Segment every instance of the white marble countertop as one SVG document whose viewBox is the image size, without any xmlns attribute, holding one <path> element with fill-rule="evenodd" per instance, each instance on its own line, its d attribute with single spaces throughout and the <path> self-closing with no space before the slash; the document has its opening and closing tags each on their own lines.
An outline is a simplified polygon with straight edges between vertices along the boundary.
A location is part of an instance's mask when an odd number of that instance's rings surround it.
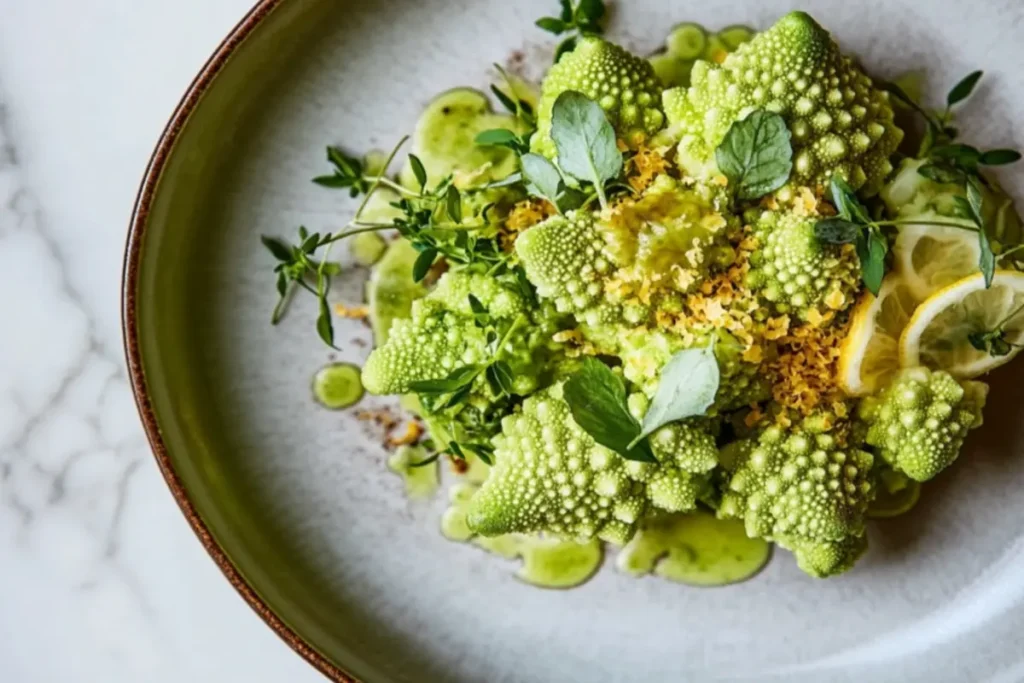
<svg viewBox="0 0 1024 683">
<path fill-rule="evenodd" d="M 323 680 L 268 629 L 227 584 L 188 527 L 159 474 L 145 442 L 124 370 L 119 320 L 119 285 L 123 244 L 134 195 L 153 146 L 174 105 L 207 56 L 252 2 L 245 0 L 0 0 L 0 274 L 0 467 L 0 680 L 6 683 L 93 682 L 109 683 L 315 681 Z"/>
</svg>

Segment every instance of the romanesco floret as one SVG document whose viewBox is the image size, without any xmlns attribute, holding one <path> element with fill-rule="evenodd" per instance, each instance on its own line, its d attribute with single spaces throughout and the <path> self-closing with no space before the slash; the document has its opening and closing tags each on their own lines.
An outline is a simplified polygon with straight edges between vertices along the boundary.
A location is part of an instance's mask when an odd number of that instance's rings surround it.
<svg viewBox="0 0 1024 683">
<path fill-rule="evenodd" d="M 469 302 L 469 293 L 473 294 L 496 320 L 509 321 L 528 311 L 527 303 L 519 291 L 495 278 L 466 271 L 456 271 L 445 274 L 430 293 L 413 304 L 411 318 L 393 322 L 387 341 L 371 353 L 363 369 L 362 380 L 367 391 L 376 394 L 403 394 L 410 391 L 410 382 L 442 378 L 458 367 L 483 362 L 488 358 L 487 342 L 484 330 L 474 324 L 473 312 Z M 513 366 L 515 392 L 525 394 L 536 389 L 539 371 L 534 354 L 546 344 L 554 330 L 539 316 L 528 332 L 518 336 L 505 352 L 505 359 Z M 481 388 L 485 388 L 486 382 L 480 381 Z"/>
<path fill-rule="evenodd" d="M 698 60 L 692 72 L 691 87 L 666 90 L 663 101 L 670 132 L 679 139 L 679 164 L 697 178 L 716 171 L 714 152 L 734 122 L 744 119 L 751 111 L 762 109 L 783 115 L 792 133 L 794 170 L 791 180 L 798 185 L 827 187 L 831 177 L 838 172 L 866 195 L 876 194 L 893 168 L 889 160 L 904 135 L 894 123 L 889 95 L 880 89 L 847 57 L 843 56 L 827 31 L 804 12 L 793 12 L 727 57 L 721 67 Z"/>
<path fill-rule="evenodd" d="M 821 242 L 814 233 L 817 218 L 803 217 L 788 213 L 765 212 L 754 228 L 760 246 L 751 256 L 751 270 L 748 276 L 748 283 L 752 289 L 756 290 L 781 313 L 794 313 L 804 321 L 812 309 L 821 313 L 829 309 L 836 311 L 844 310 L 854 302 L 860 286 L 860 266 L 853 245 L 834 245 Z"/>
<path fill-rule="evenodd" d="M 538 118 L 538 129 L 532 140 L 531 146 L 534 151 L 555 160 L 557 150 L 550 136 L 552 123 L 552 109 L 559 95 L 568 91 L 580 92 L 598 103 L 604 110 L 618 137 L 631 143 L 654 134 L 662 128 L 665 119 L 660 107 L 660 82 L 649 62 L 628 52 L 620 47 L 596 37 L 582 38 L 573 51 L 565 55 L 550 70 L 543 82 Z"/>
<path fill-rule="evenodd" d="M 850 536 L 835 542 L 821 542 L 798 539 L 777 539 L 778 544 L 794 553 L 801 570 L 814 578 L 826 578 L 840 574 L 851 569 L 868 548 L 867 534 L 857 536 Z"/>
<path fill-rule="evenodd" d="M 926 481 L 934 477 L 956 460 L 969 430 L 981 425 L 981 415 L 987 394 L 987 386 L 979 382 L 959 382 L 945 371 L 933 371 L 920 367 L 903 370 L 896 376 L 891 385 L 878 395 L 864 400 L 861 405 L 860 416 L 868 424 L 867 443 L 879 449 L 881 457 L 895 469 L 918 481 Z"/>
<path fill-rule="evenodd" d="M 719 516 L 744 520 L 748 535 L 772 540 L 793 551 L 802 567 L 817 568 L 809 573 L 821 575 L 843 571 L 852 564 L 850 552 L 841 552 L 842 548 L 859 547 L 855 539 L 864 535 L 864 514 L 874 494 L 872 479 L 873 458 L 869 453 L 856 449 L 842 447 L 834 434 L 820 430 L 812 419 L 787 431 L 778 425 L 769 426 L 749 448 L 736 448 L 734 454 L 737 458 L 719 509 Z"/>
<path fill-rule="evenodd" d="M 650 505 L 676 512 L 693 509 L 706 480 L 705 476 L 683 471 L 675 463 L 689 460 L 686 452 L 678 450 L 675 462 L 655 465 L 628 461 L 598 443 L 574 421 L 568 405 L 563 398 L 561 383 L 526 398 L 518 412 L 503 419 L 501 433 L 494 438 L 495 464 L 490 476 L 471 501 L 467 522 L 475 532 L 489 536 L 515 532 L 528 533 L 542 531 L 582 540 L 597 536 L 610 542 L 624 543 L 634 534 L 638 522 Z M 700 439 L 691 433 L 688 442 L 701 449 Z M 702 456 L 694 454 L 693 459 L 699 462 Z"/>
<path fill-rule="evenodd" d="M 614 267 L 604 252 L 604 240 L 594 225 L 592 213 L 581 211 L 564 216 L 554 216 L 526 231 L 516 239 L 515 248 L 530 282 L 536 287 L 538 296 L 552 301 L 560 313 L 580 314 L 597 305 L 603 296 L 604 282 Z"/>
</svg>

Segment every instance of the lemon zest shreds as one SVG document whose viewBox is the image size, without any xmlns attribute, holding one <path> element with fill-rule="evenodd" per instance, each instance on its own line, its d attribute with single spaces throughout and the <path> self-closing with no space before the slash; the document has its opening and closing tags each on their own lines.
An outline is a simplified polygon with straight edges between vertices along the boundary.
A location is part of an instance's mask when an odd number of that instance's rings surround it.
<svg viewBox="0 0 1024 683">
<path fill-rule="evenodd" d="M 842 342 L 847 333 L 848 323 L 823 328 L 812 324 L 807 324 L 794 328 L 778 339 L 778 356 L 768 364 L 768 372 L 772 381 L 772 392 L 774 400 L 783 407 L 792 409 L 804 415 L 809 415 L 822 405 L 833 404 L 844 395 L 838 383 L 838 362 Z"/>
<path fill-rule="evenodd" d="M 518 202 L 509 213 L 500 232 L 500 238 L 503 248 L 510 250 L 518 235 L 524 231 L 542 222 L 556 213 L 555 209 L 548 201 L 536 198 L 532 198 Z"/>
<path fill-rule="evenodd" d="M 649 187 L 657 176 L 666 173 L 669 167 L 669 163 L 664 156 L 656 150 L 641 144 L 636 153 L 629 161 L 627 168 L 627 179 L 631 187 L 638 192 L 642 192 Z"/>
<path fill-rule="evenodd" d="M 354 319 L 366 319 L 369 315 L 369 309 L 366 305 L 351 306 L 341 303 L 336 303 L 333 307 L 334 313 L 341 318 Z"/>
</svg>

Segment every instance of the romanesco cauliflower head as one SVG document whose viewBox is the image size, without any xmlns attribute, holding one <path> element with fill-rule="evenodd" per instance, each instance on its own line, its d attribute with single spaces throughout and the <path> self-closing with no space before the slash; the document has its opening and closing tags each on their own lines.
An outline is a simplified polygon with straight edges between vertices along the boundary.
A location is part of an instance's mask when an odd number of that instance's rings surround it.
<svg viewBox="0 0 1024 683">
<path fill-rule="evenodd" d="M 918 481 L 926 481 L 934 477 L 956 460 L 969 430 L 981 425 L 981 415 L 987 394 L 987 386 L 979 382 L 960 383 L 945 371 L 933 371 L 920 367 L 903 370 L 880 395 L 863 400 L 860 410 L 861 418 L 868 424 L 867 443 L 879 449 L 881 457 L 895 469 Z"/>
<path fill-rule="evenodd" d="M 789 213 L 765 212 L 756 225 L 755 232 L 760 247 L 751 255 L 752 268 L 748 276 L 748 284 L 770 302 L 780 313 L 794 313 L 804 321 L 812 309 L 820 313 L 828 309 L 839 311 L 844 310 L 854 302 L 860 285 L 860 267 L 853 245 L 834 245 L 821 242 L 815 234 L 816 218 L 804 217 Z"/>
<path fill-rule="evenodd" d="M 652 135 L 662 128 L 665 119 L 660 107 L 660 82 L 649 62 L 628 52 L 620 47 L 596 37 L 582 38 L 573 51 L 564 55 L 550 70 L 543 82 L 538 118 L 538 129 L 531 143 L 532 150 L 554 160 L 558 152 L 550 136 L 554 103 L 561 94 L 568 91 L 580 92 L 598 103 L 604 110 L 618 137 L 629 142 Z"/>
<path fill-rule="evenodd" d="M 655 457 L 660 465 L 672 465 L 686 472 L 697 474 L 702 474 L 712 471 L 718 464 L 718 449 L 713 435 L 698 420 L 684 420 L 670 423 L 654 432 L 648 439 Z M 642 421 L 650 406 L 650 399 L 640 391 L 629 395 L 628 404 L 629 411 L 638 422 Z"/>
<path fill-rule="evenodd" d="M 674 463 L 652 464 L 627 461 L 614 452 L 596 443 L 590 435 L 577 425 L 563 396 L 561 383 L 526 398 L 520 411 L 503 419 L 501 433 L 494 438 L 495 463 L 490 476 L 471 501 L 467 522 L 475 532 L 490 536 L 516 532 L 529 533 L 542 531 L 582 540 L 597 536 L 613 543 L 624 543 L 634 534 L 638 522 L 650 505 L 674 512 L 692 510 L 707 478 L 681 470 Z"/>
<path fill-rule="evenodd" d="M 825 187 L 836 172 L 846 178 L 853 187 L 868 195 L 877 193 L 892 169 L 889 159 L 904 135 L 895 124 L 888 94 L 878 88 L 848 57 L 843 56 L 828 32 L 804 12 L 793 12 L 728 56 L 720 67 L 706 62 L 696 62 L 690 87 L 666 91 L 663 101 L 670 131 L 680 138 L 679 163 L 694 176 L 702 177 L 715 168 L 713 154 L 732 124 L 758 108 L 783 115 L 793 136 L 794 166 L 792 180 L 801 185 Z"/>
<path fill-rule="evenodd" d="M 517 316 L 528 312 L 527 302 L 518 290 L 493 277 L 466 271 L 456 271 L 445 274 L 427 296 L 413 303 L 411 318 L 393 322 L 386 342 L 371 353 L 363 369 L 362 380 L 367 391 L 376 394 L 408 394 L 412 382 L 444 377 L 457 367 L 485 361 L 489 356 L 485 331 L 475 325 L 468 294 L 473 294 L 495 319 L 510 321 Z M 524 394 L 536 389 L 539 369 L 533 356 L 549 339 L 553 331 L 548 323 L 538 318 L 538 325 L 512 342 L 504 352 L 515 373 L 515 392 Z"/>
<path fill-rule="evenodd" d="M 848 543 L 864 534 L 864 514 L 874 494 L 872 479 L 873 458 L 868 452 L 842 447 L 832 433 L 808 429 L 809 422 L 786 430 L 776 425 L 767 428 L 749 448 L 740 449 L 719 508 L 719 516 L 744 520 L 748 535 L 776 541 L 795 552 L 801 565 L 825 567 L 826 545 Z M 836 567 L 848 568 L 846 564 L 836 560 Z"/>
</svg>

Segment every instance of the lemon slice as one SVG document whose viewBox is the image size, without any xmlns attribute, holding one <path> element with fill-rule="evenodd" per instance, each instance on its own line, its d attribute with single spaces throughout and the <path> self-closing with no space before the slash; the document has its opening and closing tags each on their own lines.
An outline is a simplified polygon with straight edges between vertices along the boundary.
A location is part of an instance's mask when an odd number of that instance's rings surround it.
<svg viewBox="0 0 1024 683">
<path fill-rule="evenodd" d="M 839 382 L 847 393 L 854 396 L 869 395 L 886 384 L 890 374 L 900 367 L 899 342 L 901 333 L 913 314 L 917 301 L 904 281 L 892 274 L 885 279 L 877 297 L 869 293 L 854 307 L 849 335 L 842 345 L 839 363 Z"/>
<path fill-rule="evenodd" d="M 986 290 L 983 275 L 979 273 L 969 276 L 935 293 L 920 305 L 905 329 L 900 340 L 900 358 L 904 367 L 924 366 L 946 370 L 957 378 L 966 379 L 977 377 L 1011 360 L 1020 350 L 1019 344 L 1024 343 L 1024 273 L 1013 271 L 997 271 L 991 287 Z M 1012 345 L 1009 354 L 1002 356 L 994 356 L 974 348 L 967 337 L 973 333 L 982 333 L 995 330 L 1000 327 L 1005 331 L 1005 340 Z"/>
<path fill-rule="evenodd" d="M 911 224 L 902 226 L 893 247 L 894 261 L 894 271 L 907 285 L 912 295 L 919 301 L 923 301 L 937 291 L 977 271 L 980 255 L 980 246 L 975 232 L 953 228 Z"/>
</svg>

